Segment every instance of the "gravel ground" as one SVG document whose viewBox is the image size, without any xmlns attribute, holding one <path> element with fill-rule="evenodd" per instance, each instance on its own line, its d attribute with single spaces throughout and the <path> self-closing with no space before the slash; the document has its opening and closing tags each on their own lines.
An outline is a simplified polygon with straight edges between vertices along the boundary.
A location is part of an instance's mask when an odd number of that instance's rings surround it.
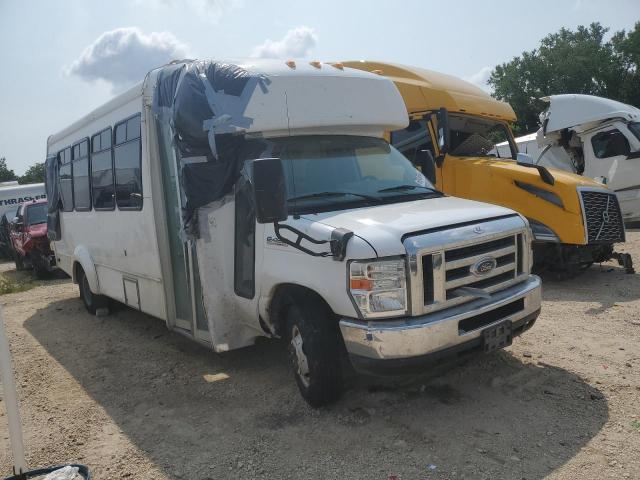
<svg viewBox="0 0 640 480">
<path fill-rule="evenodd" d="M 301 400 L 287 366 L 282 342 L 263 340 L 254 347 L 218 355 L 175 333 L 168 332 L 161 321 L 123 308 L 108 317 L 91 317 L 78 299 L 77 287 L 64 279 L 41 282 L 32 290 L 1 297 L 11 343 L 24 426 L 28 463 L 32 467 L 68 462 L 88 463 L 95 479 L 238 479 L 257 478 L 388 479 L 391 474 L 401 479 L 513 479 L 640 478 L 640 275 L 627 275 L 614 264 L 603 264 L 570 281 L 558 282 L 545 278 L 543 311 L 535 326 L 503 352 L 474 358 L 437 376 L 391 382 L 357 378 L 338 405 L 314 411 Z M 0 475 L 10 474 L 11 466 L 4 403 L 0 400 Z M 625 247 L 640 265 L 640 232 L 632 232 Z"/>
</svg>

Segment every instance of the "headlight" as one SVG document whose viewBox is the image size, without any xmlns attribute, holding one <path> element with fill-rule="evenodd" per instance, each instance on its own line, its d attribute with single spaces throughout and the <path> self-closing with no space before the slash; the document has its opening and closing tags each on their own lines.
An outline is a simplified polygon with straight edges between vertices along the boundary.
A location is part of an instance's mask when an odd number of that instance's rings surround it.
<svg viewBox="0 0 640 480">
<path fill-rule="evenodd" d="M 529 223 L 535 240 L 540 241 L 556 242 L 560 242 L 559 238 L 553 230 L 544 224 L 528 218 Z"/>
<path fill-rule="evenodd" d="M 386 317 L 405 314 L 407 309 L 407 300 L 405 262 L 402 258 L 392 260 L 362 261 L 352 261 L 349 267 L 350 280 L 349 278 L 350 294 L 364 318 Z"/>
</svg>

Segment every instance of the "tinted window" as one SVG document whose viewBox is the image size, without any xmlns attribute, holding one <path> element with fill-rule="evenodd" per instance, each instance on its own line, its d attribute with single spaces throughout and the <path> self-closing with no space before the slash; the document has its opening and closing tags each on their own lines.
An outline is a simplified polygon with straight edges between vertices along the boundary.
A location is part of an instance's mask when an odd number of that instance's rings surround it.
<svg viewBox="0 0 640 480">
<path fill-rule="evenodd" d="M 60 152 L 60 161 L 59 176 L 60 192 L 63 206 L 62 210 L 67 212 L 73 210 L 73 192 L 72 173 L 71 152 L 71 148 L 67 148 Z"/>
<path fill-rule="evenodd" d="M 627 139 L 619 130 L 616 129 L 605 132 L 598 133 L 591 140 L 594 153 L 597 158 L 607 158 L 622 155 L 628 155 L 630 152 L 630 147 Z"/>
<path fill-rule="evenodd" d="M 111 210 L 115 208 L 114 189 L 114 181 L 111 146 L 111 127 L 92 137 L 92 149 L 94 152 L 91 159 L 91 183 L 93 203 L 94 208 L 98 210 Z"/>
<path fill-rule="evenodd" d="M 75 209 L 79 211 L 86 211 L 91 209 L 91 197 L 89 175 L 88 140 L 84 140 L 79 144 L 73 147 L 73 159 L 72 164 L 74 201 Z"/>
<path fill-rule="evenodd" d="M 119 209 L 142 209 L 142 203 L 141 147 L 140 134 L 140 115 L 138 115 L 116 126 L 116 144 L 114 148 L 114 157 L 116 192 L 116 202 Z"/>
<path fill-rule="evenodd" d="M 234 276 L 234 288 L 237 295 L 247 298 L 253 298 L 255 293 L 255 228 L 256 222 L 252 191 L 250 184 L 246 177 L 247 173 L 245 169 L 245 174 L 238 182 L 236 187 L 235 202 L 235 221 Z"/>
</svg>

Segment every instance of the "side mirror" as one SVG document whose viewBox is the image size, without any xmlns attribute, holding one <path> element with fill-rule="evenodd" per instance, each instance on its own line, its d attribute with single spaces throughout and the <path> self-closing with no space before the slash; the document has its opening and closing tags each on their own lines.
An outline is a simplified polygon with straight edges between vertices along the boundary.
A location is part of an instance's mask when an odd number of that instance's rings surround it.
<svg viewBox="0 0 640 480">
<path fill-rule="evenodd" d="M 438 164 L 440 165 L 444 159 L 445 156 L 448 152 L 450 144 L 450 134 L 448 120 L 448 111 L 444 108 L 440 108 L 436 114 L 437 122 L 437 138 L 440 154 L 438 157 Z"/>
<path fill-rule="evenodd" d="M 281 160 L 278 158 L 266 158 L 253 161 L 253 180 L 254 196 L 256 208 L 256 217 L 258 223 L 269 223 L 283 221 L 288 218 L 287 203 L 287 193 L 284 172 Z"/>
<path fill-rule="evenodd" d="M 524 153 L 517 153 L 517 158 L 516 156 L 517 163 L 522 164 L 527 164 L 531 165 L 535 164 L 535 162 L 532 156 Z"/>
</svg>

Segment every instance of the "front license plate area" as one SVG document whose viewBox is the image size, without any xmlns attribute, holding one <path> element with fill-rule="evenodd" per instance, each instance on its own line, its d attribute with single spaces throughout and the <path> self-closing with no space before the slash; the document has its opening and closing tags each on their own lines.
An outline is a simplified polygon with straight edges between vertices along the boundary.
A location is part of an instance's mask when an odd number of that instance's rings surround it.
<svg viewBox="0 0 640 480">
<path fill-rule="evenodd" d="M 512 323 L 509 319 L 492 327 L 487 328 L 482 331 L 483 347 L 484 352 L 487 353 L 510 346 L 512 343 L 513 338 L 512 331 Z"/>
</svg>

